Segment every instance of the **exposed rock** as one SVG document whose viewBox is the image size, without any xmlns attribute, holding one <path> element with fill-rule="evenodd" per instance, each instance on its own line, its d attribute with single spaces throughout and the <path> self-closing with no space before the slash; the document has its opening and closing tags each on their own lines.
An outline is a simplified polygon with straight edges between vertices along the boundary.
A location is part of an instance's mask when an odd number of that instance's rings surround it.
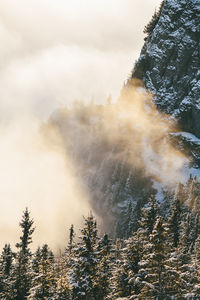
<svg viewBox="0 0 200 300">
<path fill-rule="evenodd" d="M 161 12 L 159 19 L 152 32 L 147 38 L 142 50 L 140 57 L 135 66 L 133 71 L 132 76 L 141 79 L 145 85 L 147 89 L 151 91 L 155 96 L 155 101 L 159 109 L 174 116 L 178 119 L 183 130 L 193 133 L 200 138 L 200 21 L 200 0 L 165 0 Z"/>
</svg>

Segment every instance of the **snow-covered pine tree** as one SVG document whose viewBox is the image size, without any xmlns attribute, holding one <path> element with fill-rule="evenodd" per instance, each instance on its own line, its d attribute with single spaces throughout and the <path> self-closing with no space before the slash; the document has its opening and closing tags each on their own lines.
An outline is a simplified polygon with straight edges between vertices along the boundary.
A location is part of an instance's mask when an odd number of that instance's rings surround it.
<svg viewBox="0 0 200 300">
<path fill-rule="evenodd" d="M 116 299 L 121 297 L 125 297 L 127 293 L 128 295 L 127 288 L 127 274 L 123 267 L 124 257 L 124 253 L 123 242 L 119 237 L 116 241 L 114 248 L 113 254 L 113 258 L 114 258 L 111 263 L 111 272 L 112 272 L 110 280 L 110 292 L 108 296 L 108 299 Z"/>
<path fill-rule="evenodd" d="M 128 203 L 128 206 L 125 219 L 126 220 L 125 223 L 125 228 L 126 232 L 125 237 L 127 239 L 131 236 L 134 226 L 133 227 L 134 222 L 133 213 L 133 209 L 131 199 Z"/>
<path fill-rule="evenodd" d="M 32 271 L 33 269 L 34 276 L 39 274 L 40 265 L 41 259 L 41 249 L 42 248 L 38 247 L 33 256 L 32 263 Z"/>
<path fill-rule="evenodd" d="M 3 248 L 0 260 L 0 299 L 6 299 L 4 300 L 11 299 L 13 295 L 12 291 L 13 285 L 11 273 L 12 273 L 13 264 L 14 254 L 11 249 L 10 244 L 5 244 L 4 248 Z"/>
<path fill-rule="evenodd" d="M 95 285 L 95 299 L 102 300 L 106 298 L 109 293 L 110 289 L 111 268 L 113 260 L 112 251 L 112 244 L 110 239 L 109 239 L 107 234 L 105 234 L 100 240 L 98 244 L 97 252 L 98 254 L 98 261 L 96 278 Z"/>
<path fill-rule="evenodd" d="M 155 197 L 153 194 L 151 197 L 149 197 L 147 204 L 142 208 L 141 213 L 141 217 L 138 223 L 139 223 L 139 227 L 137 233 L 139 237 L 140 241 L 142 241 L 143 245 L 143 250 L 146 251 L 146 245 L 149 244 L 149 239 L 155 224 L 155 222 L 159 212 L 159 208 Z"/>
<path fill-rule="evenodd" d="M 191 266 L 193 271 L 192 273 L 193 279 L 193 285 L 191 290 L 191 294 L 194 295 L 193 299 L 200 299 L 200 234 L 196 240 L 194 247 L 194 253 L 192 256 L 192 262 Z"/>
<path fill-rule="evenodd" d="M 19 225 L 22 229 L 22 234 L 20 237 L 20 242 L 16 244 L 16 246 L 18 250 L 16 254 L 15 265 L 15 267 L 13 271 L 14 279 L 14 289 L 16 293 L 16 295 L 14 299 L 19 300 L 25 300 L 29 294 L 29 292 L 32 282 L 32 277 L 30 259 L 31 261 L 32 254 L 30 249 L 29 246 L 32 242 L 32 235 L 35 229 L 33 226 L 34 221 L 30 218 L 30 214 L 27 207 L 23 213 L 22 219 Z"/>
<path fill-rule="evenodd" d="M 141 258 L 141 253 L 142 253 L 141 249 L 142 245 L 136 231 L 130 238 L 123 243 L 125 243 L 124 248 L 121 249 L 121 258 L 115 266 L 112 278 L 111 279 L 111 284 L 112 290 L 109 296 L 109 299 L 117 299 L 121 297 L 124 299 L 133 299 L 130 297 L 137 297 L 139 293 L 138 278 L 139 265 L 138 264 Z"/>
<path fill-rule="evenodd" d="M 172 246 L 170 231 L 168 222 L 165 225 L 165 229 L 167 233 L 167 235 L 165 243 L 165 253 L 166 255 L 164 265 L 165 287 L 165 291 L 166 299 L 181 299 L 181 293 L 182 295 L 181 286 L 181 273 L 179 270 L 179 260 L 178 249 Z"/>
<path fill-rule="evenodd" d="M 166 255 L 166 244 L 167 234 L 166 227 L 162 218 L 163 217 L 157 216 L 155 224 L 152 233 L 150 237 L 150 243 L 146 246 L 148 246 L 148 251 L 144 254 L 142 259 L 139 263 L 140 267 L 139 273 L 141 274 L 141 280 L 140 282 L 143 286 L 140 291 L 140 295 L 141 299 L 156 299 L 160 300 L 165 299 L 166 294 L 165 293 L 165 264 L 167 256 Z"/>
<path fill-rule="evenodd" d="M 174 198 L 171 209 L 171 214 L 168 221 L 169 225 L 170 232 L 171 238 L 172 246 L 176 248 L 178 246 L 180 237 L 181 225 L 183 209 L 182 210 L 183 206 L 182 201 L 184 201 L 183 196 L 183 185 L 179 184 L 179 187 L 177 192 Z"/>
<path fill-rule="evenodd" d="M 71 286 L 69 282 L 69 271 L 70 265 L 69 267 L 67 256 L 69 253 L 67 255 L 66 251 L 63 255 L 61 253 L 60 256 L 55 258 L 54 266 L 54 272 L 55 286 L 52 291 L 52 300 L 71 299 L 72 299 L 71 290 Z"/>
<path fill-rule="evenodd" d="M 11 271 L 12 264 L 14 256 L 14 253 L 12 252 L 10 244 L 5 244 L 5 245 L 2 252 L 1 257 L 1 268 L 5 276 L 9 276 Z"/>
<path fill-rule="evenodd" d="M 68 248 L 69 254 L 71 254 L 74 244 L 74 238 L 75 236 L 73 223 L 70 228 L 70 232 L 69 239 Z"/>
<path fill-rule="evenodd" d="M 54 265 L 54 261 L 52 256 L 52 252 L 49 249 L 48 245 L 46 243 L 41 249 L 39 253 L 39 248 L 36 253 L 38 261 L 38 266 L 34 266 L 35 271 L 34 276 L 32 280 L 32 286 L 30 290 L 30 294 L 28 298 L 29 300 L 44 299 L 48 299 L 52 297 L 55 292 L 56 281 L 53 267 Z"/>
<path fill-rule="evenodd" d="M 193 214 L 189 211 L 184 215 L 183 216 L 181 224 L 180 239 L 178 247 L 176 248 L 177 258 L 177 263 L 178 269 L 180 276 L 180 284 L 181 294 L 186 296 L 187 295 L 191 294 L 194 285 L 196 281 L 196 275 L 195 273 L 196 271 L 193 265 L 192 261 L 192 257 L 191 244 L 192 238 L 191 234 L 193 229 L 194 223 L 194 218 Z"/>
<path fill-rule="evenodd" d="M 155 195 L 152 195 L 148 200 L 148 202 L 146 206 L 142 209 L 142 217 L 139 223 L 140 224 L 140 228 L 142 228 L 147 231 L 148 236 L 149 235 L 151 234 L 154 227 L 155 222 L 158 215 L 159 210 L 156 198 L 155 199 Z"/>
<path fill-rule="evenodd" d="M 63 266 L 66 270 L 66 275 L 68 278 L 68 273 L 73 266 L 75 261 L 75 253 L 74 249 L 75 249 L 77 245 L 75 241 L 75 234 L 74 225 L 72 224 L 69 229 L 69 234 L 67 247 L 66 247 L 64 252 L 62 256 L 61 254 L 62 260 L 61 258 L 62 264 L 62 268 Z"/>
<path fill-rule="evenodd" d="M 193 214 L 189 211 L 185 212 L 187 213 L 182 214 L 182 218 L 181 225 L 179 243 L 179 251 L 180 253 L 180 249 L 183 254 L 188 254 L 191 250 L 192 234 L 194 223 L 194 218 Z M 195 244 L 195 240 L 194 238 L 194 242 Z M 183 262 L 184 264 L 184 261 Z"/>
<path fill-rule="evenodd" d="M 196 242 L 196 241 L 200 235 L 200 214 L 199 210 L 195 213 L 194 217 L 194 221 L 193 225 L 191 229 L 191 233 L 190 250 L 191 254 L 194 250 L 194 246 Z"/>
<path fill-rule="evenodd" d="M 74 253 L 74 249 L 76 245 L 75 240 L 74 242 L 75 235 L 73 223 L 70 227 L 69 231 L 69 235 L 68 244 L 63 254 L 62 254 L 60 250 L 60 255 L 55 260 L 55 264 L 56 285 L 54 295 L 52 299 L 58 300 L 61 299 L 72 299 L 72 287 L 70 283 L 70 274 L 75 262 Z"/>
<path fill-rule="evenodd" d="M 95 299 L 96 283 L 98 258 L 97 247 L 98 236 L 97 235 L 97 226 L 94 217 L 91 213 L 88 217 L 84 219 L 85 223 L 83 228 L 81 231 L 80 241 L 77 246 L 74 250 L 74 263 L 71 272 L 71 283 L 72 287 L 73 299 L 87 300 L 91 300 Z"/>
</svg>

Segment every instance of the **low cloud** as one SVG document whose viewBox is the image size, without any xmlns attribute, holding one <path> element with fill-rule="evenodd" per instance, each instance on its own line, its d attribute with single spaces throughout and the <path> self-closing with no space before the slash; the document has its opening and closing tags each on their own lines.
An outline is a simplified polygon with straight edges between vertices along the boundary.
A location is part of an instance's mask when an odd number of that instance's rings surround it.
<svg viewBox="0 0 200 300">
<path fill-rule="evenodd" d="M 15 2 L 8 0 L 2 0 L 0 4 L 0 40 L 1 44 L 0 63 L 0 75 L 1 85 L 0 90 L 1 102 L 0 107 L 2 112 L 0 118 L 13 118 L 13 114 L 18 114 L 26 109 L 33 111 L 37 117 L 44 118 L 60 103 L 69 105 L 77 98 L 86 101 L 92 97 L 98 102 L 104 102 L 110 93 L 115 100 L 118 96 L 123 83 L 127 78 L 143 44 L 143 30 L 144 26 L 151 16 L 155 8 L 160 1 L 144 0 L 140 1 L 125 0 L 96 1 L 88 0 L 84 1 L 78 0 L 73 1 L 33 0 L 28 1 L 22 0 Z"/>
<path fill-rule="evenodd" d="M 144 0 L 109 0 L 86 1 L 76 0 L 72 1 L 66 0 L 21 0 L 17 1 L 3 0 L 0 3 L 0 41 L 1 45 L 0 60 L 0 176 L 1 183 L 0 194 L 2 206 L 0 216 L 1 243 L 12 241 L 14 243 L 18 238 L 18 222 L 25 206 L 29 207 L 39 229 L 35 234 L 38 243 L 48 240 L 50 245 L 59 245 L 65 234 L 66 226 L 72 222 L 78 225 L 80 215 L 89 210 L 88 196 L 74 174 L 75 168 L 59 140 L 49 145 L 46 139 L 39 130 L 42 121 L 47 120 L 52 111 L 57 107 L 62 105 L 71 106 L 74 99 L 80 99 L 89 103 L 92 97 L 98 103 L 104 103 L 109 94 L 113 94 L 113 100 L 117 99 L 124 81 L 128 76 L 143 43 L 142 30 L 160 1 Z M 58 143 L 59 147 L 54 146 Z"/>
</svg>

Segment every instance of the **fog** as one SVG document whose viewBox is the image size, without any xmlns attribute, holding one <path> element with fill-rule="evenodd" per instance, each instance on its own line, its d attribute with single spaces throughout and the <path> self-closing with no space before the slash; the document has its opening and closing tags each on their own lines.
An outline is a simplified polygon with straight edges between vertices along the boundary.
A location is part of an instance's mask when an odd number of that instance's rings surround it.
<svg viewBox="0 0 200 300">
<path fill-rule="evenodd" d="M 59 138 L 59 134 L 55 134 L 57 140 L 50 143 L 40 130 L 42 122 L 48 120 L 50 114 L 59 106 L 71 106 L 74 100 L 80 99 L 89 104 L 92 98 L 96 103 L 104 103 L 110 93 L 114 102 L 118 97 L 123 83 L 128 77 L 143 44 L 143 28 L 161 1 L 143 0 L 97 0 L 75 1 L 61 0 L 56 1 L 50 0 L 20 0 L 16 1 L 2 0 L 0 4 L 0 41 L 1 45 L 0 58 L 0 156 L 1 160 L 0 177 L 1 182 L 0 189 L 1 209 L 0 216 L 1 246 L 6 242 L 15 243 L 18 238 L 18 225 L 23 209 L 28 205 L 36 222 L 35 239 L 37 243 L 49 241 L 50 246 L 59 247 L 66 237 L 68 227 L 73 221 L 78 228 L 81 216 L 89 211 L 87 192 L 75 178 L 74 174 L 75 170 Z"/>
<path fill-rule="evenodd" d="M 110 93 L 116 99 L 123 84 L 130 72 L 143 44 L 143 27 L 150 19 L 156 7 L 159 7 L 160 1 L 144 0 L 124 0 L 97 0 L 75 1 L 61 0 L 56 1 L 50 0 L 32 0 L 28 1 L 22 0 L 15 1 L 7 0 L 1 0 L 0 5 L 0 40 L 1 44 L 0 63 L 0 72 L 1 118 L 9 119 L 26 110 L 30 111 L 40 118 L 46 118 L 53 109 L 61 104 L 69 104 L 75 99 L 82 99 L 88 102 L 91 98 L 100 103 L 104 102 Z"/>
</svg>

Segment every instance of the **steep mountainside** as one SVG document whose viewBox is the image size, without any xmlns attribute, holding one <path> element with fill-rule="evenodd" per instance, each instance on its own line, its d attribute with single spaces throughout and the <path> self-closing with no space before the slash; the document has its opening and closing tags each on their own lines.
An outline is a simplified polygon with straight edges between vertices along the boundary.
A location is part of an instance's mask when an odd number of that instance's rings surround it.
<svg viewBox="0 0 200 300">
<path fill-rule="evenodd" d="M 140 57 L 135 66 L 133 71 L 132 76 L 141 79 L 145 85 L 155 96 L 155 101 L 158 108 L 174 116 L 178 119 L 183 130 L 194 134 L 200 138 L 200 21 L 200 0 L 165 0 L 158 18 L 151 29 L 141 52 Z"/>
<path fill-rule="evenodd" d="M 172 0 L 165 0 L 146 28 L 147 37 L 139 59 L 136 64 L 131 78 L 125 86 L 117 103 L 112 104 L 108 101 L 107 105 L 103 106 L 92 103 L 88 106 L 78 103 L 71 109 L 65 109 L 55 112 L 49 120 L 50 125 L 56 126 L 66 146 L 66 152 L 76 166 L 77 176 L 81 184 L 87 192 L 91 206 L 96 214 L 103 218 L 104 229 L 113 235 L 121 237 L 130 235 L 131 231 L 137 228 L 142 209 L 152 195 L 161 205 L 161 211 L 165 217 L 170 210 L 170 203 L 175 194 L 179 182 L 186 183 L 189 177 L 189 183 L 199 181 L 195 176 L 200 174 L 200 138 L 200 46 L 199 42 L 200 36 L 200 1 Z M 156 105 L 163 112 L 159 113 L 147 90 L 153 94 Z M 181 127 L 173 126 L 178 118 Z M 144 84 L 147 89 L 142 88 L 141 79 Z"/>
</svg>

